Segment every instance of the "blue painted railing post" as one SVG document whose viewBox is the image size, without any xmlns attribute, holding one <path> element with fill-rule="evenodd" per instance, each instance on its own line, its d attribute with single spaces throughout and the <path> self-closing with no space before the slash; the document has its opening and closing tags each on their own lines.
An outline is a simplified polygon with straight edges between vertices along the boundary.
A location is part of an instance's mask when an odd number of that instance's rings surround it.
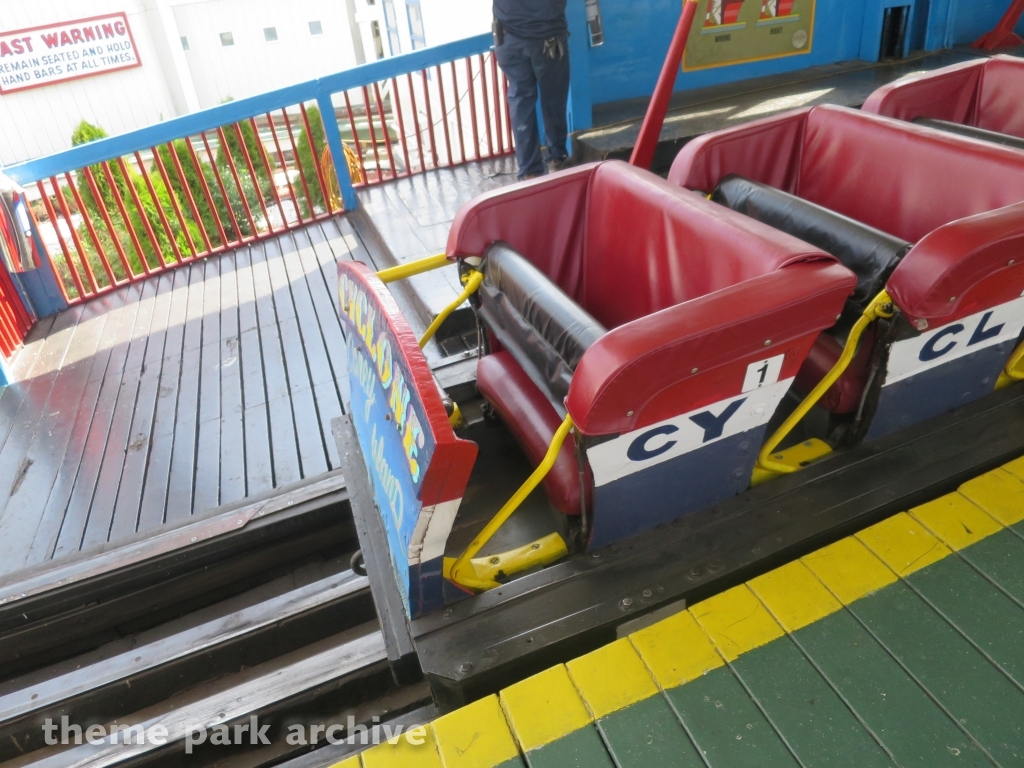
<svg viewBox="0 0 1024 768">
<path fill-rule="evenodd" d="M 2 354 L 0 354 L 0 388 L 6 387 L 10 384 L 14 383 L 13 377 L 10 372 Z"/>
<path fill-rule="evenodd" d="M 349 170 L 331 96 L 331 94 L 320 92 L 317 96 L 317 100 L 335 170 L 342 199 L 346 211 L 355 211 L 358 207 L 358 201 Z"/>
</svg>

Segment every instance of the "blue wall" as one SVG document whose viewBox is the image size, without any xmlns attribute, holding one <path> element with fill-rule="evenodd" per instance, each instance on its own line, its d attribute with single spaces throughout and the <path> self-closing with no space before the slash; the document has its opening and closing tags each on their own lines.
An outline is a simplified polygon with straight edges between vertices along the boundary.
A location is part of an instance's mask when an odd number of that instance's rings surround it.
<svg viewBox="0 0 1024 768">
<path fill-rule="evenodd" d="M 912 14 L 908 29 L 908 43 L 931 50 L 970 42 L 993 27 L 1009 5 L 1010 0 L 817 0 L 815 26 L 811 53 L 765 61 L 678 74 L 676 90 L 686 90 L 751 78 L 794 71 L 813 66 L 859 59 L 876 62 L 885 7 L 910 5 Z M 606 44 L 589 50 L 589 68 L 592 96 L 595 104 L 648 96 L 652 92 L 681 12 L 682 0 L 600 0 Z M 570 0 L 571 4 L 583 5 L 583 0 Z"/>
<path fill-rule="evenodd" d="M 1008 7 L 1010 0 L 931 0 L 932 8 L 929 18 L 926 47 L 931 50 L 958 45 L 969 44 L 994 27 Z M 1024 22 L 1017 25 L 1016 32 L 1020 34 L 1024 33 Z"/>
</svg>

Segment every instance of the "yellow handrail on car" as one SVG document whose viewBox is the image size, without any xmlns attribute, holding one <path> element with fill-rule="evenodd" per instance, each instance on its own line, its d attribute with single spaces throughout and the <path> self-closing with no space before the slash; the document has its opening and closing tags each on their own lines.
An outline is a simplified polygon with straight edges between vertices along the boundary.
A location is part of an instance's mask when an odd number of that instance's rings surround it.
<svg viewBox="0 0 1024 768">
<path fill-rule="evenodd" d="M 542 481 L 554 465 L 563 444 L 574 425 L 571 415 L 567 415 L 555 433 L 543 460 L 530 476 L 509 500 L 474 539 L 462 554 L 457 558 L 450 571 L 452 582 L 469 589 L 481 591 L 495 588 L 500 584 L 490 576 L 481 576 L 473 567 L 471 561 L 522 503 Z M 554 558 L 548 549 L 545 558 L 550 563 Z M 544 552 L 547 548 L 538 547 L 535 551 Z M 568 551 L 563 542 L 564 554 Z"/>
<path fill-rule="evenodd" d="M 785 475 L 794 471 L 799 467 L 773 460 L 772 455 L 777 447 L 807 413 L 843 374 L 855 356 L 860 339 L 867 327 L 877 319 L 892 317 L 894 310 L 891 298 L 884 289 L 875 297 L 864 311 L 851 330 L 841 355 L 830 371 L 776 431 L 763 446 L 758 457 L 757 465 L 760 469 Z"/>
<path fill-rule="evenodd" d="M 423 258 L 415 261 L 384 269 L 377 272 L 377 277 L 385 284 L 410 277 L 442 267 L 452 263 L 444 253 Z"/>
<path fill-rule="evenodd" d="M 996 390 L 1001 389 L 1017 381 L 1024 380 L 1024 343 L 1021 343 L 1011 355 L 995 386 Z"/>
<path fill-rule="evenodd" d="M 470 270 L 463 275 L 465 287 L 458 297 L 438 314 L 425 332 L 419 343 L 421 349 L 425 346 L 452 312 L 470 297 L 478 289 L 484 278 L 484 274 L 476 270 Z"/>
</svg>

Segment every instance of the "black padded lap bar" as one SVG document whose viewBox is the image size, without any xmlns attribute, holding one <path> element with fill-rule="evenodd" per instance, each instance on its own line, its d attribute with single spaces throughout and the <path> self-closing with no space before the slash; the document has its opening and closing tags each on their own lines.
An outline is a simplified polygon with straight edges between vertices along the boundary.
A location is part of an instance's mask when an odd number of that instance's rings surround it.
<svg viewBox="0 0 1024 768">
<path fill-rule="evenodd" d="M 568 392 L 572 374 L 586 350 L 607 331 L 539 270 L 505 243 L 494 243 L 486 252 L 483 267 L 485 278 L 479 290 L 481 319 L 540 389 L 545 393 L 560 412 L 564 410 L 562 403 Z"/>
<path fill-rule="evenodd" d="M 920 117 L 913 120 L 915 124 L 939 130 L 985 141 L 1017 149 L 1024 149 L 1024 138 L 943 120 Z"/>
<path fill-rule="evenodd" d="M 807 242 L 835 256 L 858 277 L 858 285 L 853 295 L 847 302 L 847 310 L 860 314 L 884 286 L 890 274 L 913 244 L 781 190 L 731 174 L 723 179 L 713 193 L 712 200 Z"/>
</svg>

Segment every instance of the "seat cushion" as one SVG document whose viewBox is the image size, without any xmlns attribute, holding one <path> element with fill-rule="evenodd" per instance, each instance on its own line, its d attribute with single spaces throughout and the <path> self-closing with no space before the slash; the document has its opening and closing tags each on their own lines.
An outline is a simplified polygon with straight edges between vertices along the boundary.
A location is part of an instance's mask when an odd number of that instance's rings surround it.
<svg viewBox="0 0 1024 768">
<path fill-rule="evenodd" d="M 854 316 L 860 315 L 870 302 L 883 288 L 887 279 L 901 259 L 911 249 L 911 243 L 871 227 L 778 189 L 733 174 L 723 179 L 712 195 L 712 200 L 794 236 L 837 257 L 841 263 L 856 274 L 858 279 L 857 289 L 847 302 L 847 311 Z"/>
<path fill-rule="evenodd" d="M 482 357 L 478 363 L 477 385 L 480 392 L 496 411 L 524 451 L 532 466 L 538 466 L 546 453 L 550 443 L 562 420 L 544 394 L 534 384 L 512 356 L 505 351 Z M 553 506 L 566 515 L 580 515 L 580 482 L 572 437 L 564 442 L 554 466 L 543 481 L 543 486 Z M 587 504 L 590 508 L 592 481 L 587 477 Z"/>
<path fill-rule="evenodd" d="M 855 413 L 859 407 L 869 377 L 874 343 L 873 327 L 869 327 L 862 338 L 856 355 L 848 368 L 819 401 L 818 405 L 826 410 L 839 414 Z M 826 331 L 820 334 L 798 372 L 795 382 L 796 391 L 805 396 L 829 373 L 842 354 L 843 345 Z"/>
<path fill-rule="evenodd" d="M 478 313 L 487 327 L 557 410 L 561 410 L 574 371 L 584 353 L 606 330 L 538 269 L 504 243 L 496 243 L 487 249 L 483 269 L 485 278 L 479 292 L 481 305 Z"/>
</svg>

